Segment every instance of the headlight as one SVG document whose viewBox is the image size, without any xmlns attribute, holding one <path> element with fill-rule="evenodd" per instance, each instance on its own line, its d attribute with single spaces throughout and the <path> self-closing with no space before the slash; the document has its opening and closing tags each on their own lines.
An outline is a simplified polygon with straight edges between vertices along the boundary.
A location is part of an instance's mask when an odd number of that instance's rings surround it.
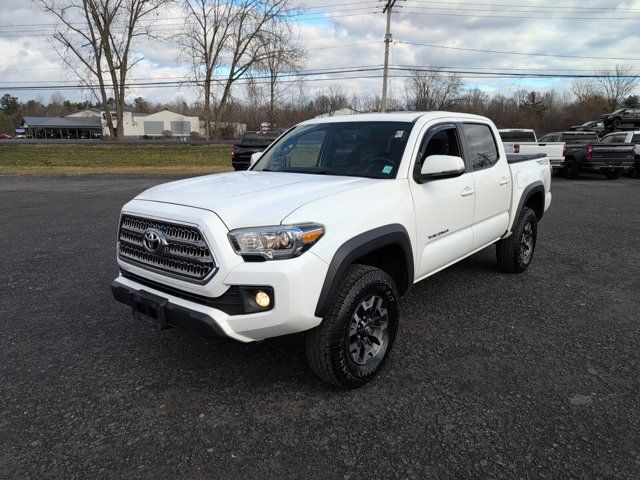
<svg viewBox="0 0 640 480">
<path fill-rule="evenodd" d="M 228 233 L 229 238 L 236 253 L 243 256 L 260 256 L 269 260 L 292 258 L 301 254 L 317 242 L 324 235 L 325 229 L 321 224 L 307 223 L 309 224 L 285 225 L 237 229 Z"/>
</svg>

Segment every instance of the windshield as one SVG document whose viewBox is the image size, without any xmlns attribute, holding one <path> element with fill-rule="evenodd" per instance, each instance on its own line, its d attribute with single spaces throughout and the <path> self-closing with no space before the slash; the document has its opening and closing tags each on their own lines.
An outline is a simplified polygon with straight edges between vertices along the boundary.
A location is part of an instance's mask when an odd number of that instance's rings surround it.
<svg viewBox="0 0 640 480">
<path fill-rule="evenodd" d="M 353 176 L 376 178 L 395 178 L 413 123 L 405 122 L 337 122 L 305 125 L 294 128 L 264 154 L 252 169 L 258 171 L 272 171 L 314 174 Z"/>
<path fill-rule="evenodd" d="M 535 142 L 536 140 L 535 133 L 531 131 L 527 132 L 528 131 L 513 131 L 509 132 L 499 132 L 501 138 L 503 142 Z"/>
</svg>

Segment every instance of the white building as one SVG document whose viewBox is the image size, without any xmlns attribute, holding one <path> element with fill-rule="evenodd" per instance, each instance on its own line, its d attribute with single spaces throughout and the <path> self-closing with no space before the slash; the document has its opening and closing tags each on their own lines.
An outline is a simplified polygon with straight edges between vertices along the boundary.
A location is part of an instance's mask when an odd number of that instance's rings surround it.
<svg viewBox="0 0 640 480">
<path fill-rule="evenodd" d="M 158 137 L 168 136 L 185 138 L 190 137 L 192 132 L 201 133 L 200 121 L 198 117 L 192 116 L 186 116 L 166 110 L 150 114 L 144 114 L 125 111 L 123 116 L 124 132 L 124 136 L 129 138 Z M 104 112 L 97 109 L 85 109 L 65 116 L 65 118 L 92 117 L 97 118 L 101 118 L 103 129 L 103 133 L 105 136 L 109 135 Z M 116 116 L 115 112 L 110 112 L 115 126 L 116 124 Z"/>
</svg>

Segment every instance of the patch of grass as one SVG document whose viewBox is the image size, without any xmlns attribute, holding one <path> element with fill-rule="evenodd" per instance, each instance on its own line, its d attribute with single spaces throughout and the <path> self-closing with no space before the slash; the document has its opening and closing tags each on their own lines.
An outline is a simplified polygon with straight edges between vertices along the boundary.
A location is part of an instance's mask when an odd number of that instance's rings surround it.
<svg viewBox="0 0 640 480">
<path fill-rule="evenodd" d="M 0 173 L 26 174 L 69 173 L 180 173 L 213 173 L 231 170 L 230 145 L 212 145 L 196 146 L 164 145 L 160 146 L 150 145 L 131 146 L 95 145 L 17 145 L 0 147 Z"/>
</svg>

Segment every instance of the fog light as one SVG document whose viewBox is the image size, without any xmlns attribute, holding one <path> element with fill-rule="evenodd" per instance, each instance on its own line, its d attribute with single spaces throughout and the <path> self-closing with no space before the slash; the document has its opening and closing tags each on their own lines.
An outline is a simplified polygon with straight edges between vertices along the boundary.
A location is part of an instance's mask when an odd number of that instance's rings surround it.
<svg viewBox="0 0 640 480">
<path fill-rule="evenodd" d="M 265 292 L 261 290 L 256 293 L 255 297 L 255 301 L 258 306 L 262 308 L 268 308 L 271 302 L 270 296 Z"/>
</svg>

